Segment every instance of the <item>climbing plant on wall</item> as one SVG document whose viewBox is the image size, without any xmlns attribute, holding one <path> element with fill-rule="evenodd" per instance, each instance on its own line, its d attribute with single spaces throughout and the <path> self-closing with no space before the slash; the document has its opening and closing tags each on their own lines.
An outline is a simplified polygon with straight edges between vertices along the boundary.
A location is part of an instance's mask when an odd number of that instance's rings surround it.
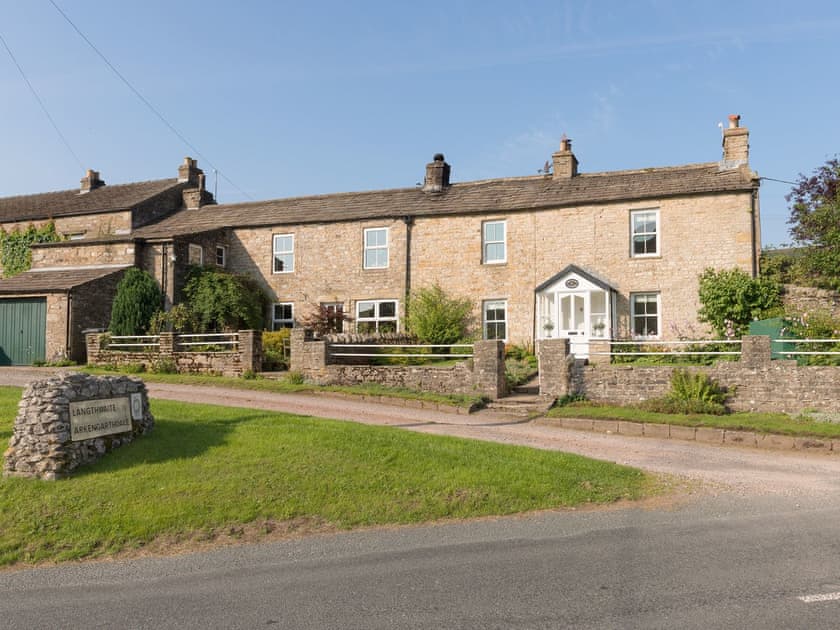
<svg viewBox="0 0 840 630">
<path fill-rule="evenodd" d="M 40 227 L 30 224 L 24 231 L 17 227 L 8 232 L 0 227 L 0 265 L 4 277 L 10 277 L 28 270 L 31 265 L 31 248 L 33 244 L 62 241 L 62 237 L 56 230 L 54 222 L 50 222 Z"/>
</svg>

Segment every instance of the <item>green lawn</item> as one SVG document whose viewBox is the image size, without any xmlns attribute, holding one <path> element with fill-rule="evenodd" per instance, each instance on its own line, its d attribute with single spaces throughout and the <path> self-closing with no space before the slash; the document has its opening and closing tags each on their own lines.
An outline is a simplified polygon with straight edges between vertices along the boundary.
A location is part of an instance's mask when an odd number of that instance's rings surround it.
<svg viewBox="0 0 840 630">
<path fill-rule="evenodd" d="M 560 417 L 610 419 L 640 422 L 667 424 L 694 427 L 711 427 L 735 430 L 747 430 L 766 433 L 795 436 L 812 436 L 824 438 L 840 438 L 840 424 L 813 421 L 808 418 L 807 414 L 799 417 L 792 417 L 783 413 L 751 413 L 745 412 L 722 415 L 703 415 L 699 414 L 687 415 L 657 413 L 635 408 L 593 404 L 584 402 L 555 407 L 548 412 L 548 417 Z"/>
<path fill-rule="evenodd" d="M 639 498 L 656 489 L 655 480 L 638 470 L 561 453 L 413 433 L 394 429 L 252 410 L 152 400 L 157 425 L 152 434 L 114 452 L 69 479 L 53 482 L 11 478 L 0 478 L 0 565 L 101 556 L 142 547 L 161 539 L 178 540 L 210 539 L 241 524 L 308 522 L 339 529 L 363 526 L 506 514 L 530 510 Z M 0 444 L 6 447 L 21 390 L 0 386 Z"/>
</svg>

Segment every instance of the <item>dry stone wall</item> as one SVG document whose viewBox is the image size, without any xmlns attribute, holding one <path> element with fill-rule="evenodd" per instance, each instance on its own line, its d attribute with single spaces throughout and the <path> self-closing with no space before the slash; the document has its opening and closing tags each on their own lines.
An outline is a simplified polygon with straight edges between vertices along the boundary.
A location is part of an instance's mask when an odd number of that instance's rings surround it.
<svg viewBox="0 0 840 630">
<path fill-rule="evenodd" d="M 68 476 L 79 466 L 93 463 L 110 451 L 132 442 L 135 438 L 152 430 L 155 421 L 150 411 L 145 384 L 138 379 L 124 376 L 96 376 L 79 373 L 61 373 L 53 377 L 29 383 L 23 393 L 9 446 L 4 455 L 4 475 L 54 480 Z"/>
</svg>

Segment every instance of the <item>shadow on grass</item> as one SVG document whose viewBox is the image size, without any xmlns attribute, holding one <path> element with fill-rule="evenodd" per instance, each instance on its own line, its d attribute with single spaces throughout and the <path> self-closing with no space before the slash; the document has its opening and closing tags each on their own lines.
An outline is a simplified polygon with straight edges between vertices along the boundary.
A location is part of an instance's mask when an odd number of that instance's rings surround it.
<svg viewBox="0 0 840 630">
<path fill-rule="evenodd" d="M 118 447 L 92 464 L 83 466 L 73 472 L 73 477 L 79 477 L 100 472 L 121 470 L 170 461 L 195 458 L 204 454 L 210 449 L 224 444 L 236 425 L 248 422 L 264 416 L 255 414 L 217 420 L 199 422 L 167 419 L 157 420 L 151 433 L 136 438 L 132 443 Z"/>
</svg>

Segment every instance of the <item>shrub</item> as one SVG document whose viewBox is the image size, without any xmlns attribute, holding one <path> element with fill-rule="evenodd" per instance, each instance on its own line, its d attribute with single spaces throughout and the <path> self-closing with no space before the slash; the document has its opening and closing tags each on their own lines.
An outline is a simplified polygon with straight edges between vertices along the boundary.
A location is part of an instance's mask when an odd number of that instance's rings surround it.
<svg viewBox="0 0 840 630">
<path fill-rule="evenodd" d="M 128 269 L 117 286 L 112 308 L 109 330 L 112 335 L 142 335 L 148 332 L 152 318 L 159 309 L 162 299 L 162 294 L 154 278 L 145 271 L 133 267 Z"/>
<path fill-rule="evenodd" d="M 166 357 L 162 357 L 152 361 L 150 368 L 150 372 L 157 374 L 174 374 L 178 373 L 178 369 L 177 365 L 173 359 Z"/>
<path fill-rule="evenodd" d="M 259 375 L 251 369 L 245 369 L 240 377 L 244 380 L 257 380 L 259 377 Z"/>
<path fill-rule="evenodd" d="M 343 331 L 345 322 L 352 322 L 353 318 L 341 310 L 337 310 L 332 306 L 321 304 L 310 304 L 308 310 L 304 316 L 299 319 L 300 325 L 308 329 L 313 330 L 315 335 L 319 337 L 323 337 L 329 334 Z"/>
<path fill-rule="evenodd" d="M 538 368 L 538 362 L 530 347 L 526 346 L 510 345 L 506 346 L 505 365 L 505 377 L 508 387 L 511 388 L 524 383 L 537 374 Z"/>
<path fill-rule="evenodd" d="M 188 310 L 195 318 L 197 332 L 205 332 L 244 329 L 263 329 L 264 314 L 268 306 L 268 299 L 259 285 L 251 278 L 208 267 L 192 267 L 188 273 L 186 283 L 183 290 L 186 300 Z"/>
<path fill-rule="evenodd" d="M 472 322 L 472 304 L 469 299 L 449 296 L 438 284 L 432 286 L 418 289 L 407 299 L 406 328 L 419 339 L 419 343 L 448 345 L 467 340 Z"/>
<path fill-rule="evenodd" d="M 290 328 L 285 328 L 275 331 L 265 331 L 262 335 L 263 365 L 263 371 L 271 371 L 285 369 L 288 365 L 289 358 L 288 353 L 288 342 L 291 332 Z"/>
<path fill-rule="evenodd" d="M 751 321 L 781 314 L 781 286 L 776 282 L 767 278 L 753 278 L 741 269 L 717 270 L 708 268 L 700 275 L 699 298 L 701 306 L 698 312 L 698 320 L 710 324 L 720 337 L 731 338 L 740 337 L 746 333 Z"/>
<path fill-rule="evenodd" d="M 671 378 L 671 388 L 664 398 L 647 401 L 641 405 L 645 410 L 665 413 L 688 414 L 706 414 L 721 415 L 727 412 L 724 405 L 728 393 L 706 374 L 701 372 L 691 373 L 684 369 L 674 369 Z"/>
<path fill-rule="evenodd" d="M 170 331 L 185 333 L 191 333 L 197 330 L 199 322 L 186 303 L 179 303 L 166 312 L 158 311 L 153 315 L 150 321 L 149 331 L 153 334 Z"/>
<path fill-rule="evenodd" d="M 38 243 L 57 242 L 62 240 L 62 236 L 56 231 L 54 222 L 50 222 L 40 227 L 30 224 L 25 230 L 21 230 L 17 227 L 8 232 L 0 227 L 0 266 L 5 277 L 10 277 L 28 270 L 31 265 L 31 245 Z"/>
<path fill-rule="evenodd" d="M 285 378 L 285 382 L 289 384 L 293 384 L 298 385 L 304 384 L 305 380 L 304 375 L 300 372 L 289 372 Z"/>
</svg>

